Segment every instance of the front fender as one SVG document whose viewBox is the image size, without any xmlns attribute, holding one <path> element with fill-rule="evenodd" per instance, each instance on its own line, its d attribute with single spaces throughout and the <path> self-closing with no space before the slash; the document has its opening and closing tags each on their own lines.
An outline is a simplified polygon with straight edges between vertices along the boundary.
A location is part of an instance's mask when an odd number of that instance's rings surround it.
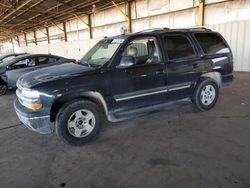
<svg viewBox="0 0 250 188">
<path fill-rule="evenodd" d="M 94 91 L 84 91 L 80 92 L 71 92 L 63 94 L 59 94 L 55 99 L 51 107 L 51 122 L 54 122 L 57 114 L 60 109 L 64 104 L 76 99 L 82 99 L 89 100 L 95 103 L 101 108 L 103 112 L 106 116 L 108 115 L 109 107 L 107 102 L 107 98 L 106 101 L 104 97 L 100 92 Z"/>
</svg>

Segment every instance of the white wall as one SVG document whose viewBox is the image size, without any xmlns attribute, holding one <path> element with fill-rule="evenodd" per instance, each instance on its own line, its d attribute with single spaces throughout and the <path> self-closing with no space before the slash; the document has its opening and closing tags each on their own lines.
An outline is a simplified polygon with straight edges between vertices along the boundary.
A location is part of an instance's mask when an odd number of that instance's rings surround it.
<svg viewBox="0 0 250 188">
<path fill-rule="evenodd" d="M 29 43 L 26 48 L 23 35 L 19 36 L 21 45 L 19 49 L 15 44 L 15 51 L 18 51 L 34 53 L 52 53 L 63 56 L 78 59 L 83 56 L 89 48 L 98 41 L 98 39 L 108 36 L 116 35 L 120 34 L 121 27 L 127 26 L 125 17 L 115 8 L 111 8 L 103 11 L 98 11 L 92 16 L 93 32 L 93 39 L 89 39 L 88 27 L 81 21 L 76 19 L 67 22 L 66 26 L 68 34 L 68 42 L 64 42 L 63 37 L 63 33 L 58 27 L 62 28 L 62 25 L 54 26 L 49 28 L 49 32 L 51 36 L 51 44 L 47 44 L 46 35 L 44 35 L 45 29 L 40 28 L 42 32 L 37 31 L 38 40 L 45 40 L 38 42 L 38 47 L 34 44 Z M 245 48 L 247 47 L 246 40 L 250 42 L 246 31 L 249 31 L 249 24 L 245 24 L 250 18 L 250 0 L 237 0 L 233 1 L 223 0 L 206 0 L 204 25 L 219 31 L 226 37 L 230 44 L 237 60 L 235 62 L 235 70 L 250 71 L 249 66 L 248 56 Z M 137 0 L 131 5 L 132 21 L 132 30 L 134 32 L 150 28 L 167 27 L 172 28 L 195 27 L 198 25 L 198 0 L 184 0 L 180 1 L 172 0 L 156 0 L 142 0 Z M 9 44 L 4 47 L 0 47 L 1 51 L 11 50 L 12 46 Z M 27 37 L 30 42 L 34 39 L 33 33 L 28 33 Z M 127 9 L 125 5 L 121 5 L 121 9 L 127 13 Z M 88 19 L 87 16 L 80 16 L 86 23 Z M 228 29 L 234 32 L 228 32 Z M 55 38 L 59 38 L 56 40 L 52 40 Z"/>
<path fill-rule="evenodd" d="M 49 53 L 65 57 L 70 58 L 78 59 L 82 58 L 87 51 L 97 42 L 99 41 L 99 39 L 95 39 L 89 40 L 85 39 L 87 40 L 73 41 L 67 42 L 63 42 L 51 44 L 45 44 L 30 46 L 23 46 L 19 52 L 39 53 L 49 54 L 47 53 Z"/>
<path fill-rule="evenodd" d="M 208 27 L 210 28 L 221 33 L 225 38 L 231 47 L 233 53 L 234 59 L 234 69 L 240 71 L 250 71 L 250 34 L 249 36 L 250 30 L 250 20 L 245 20 L 243 21 L 231 22 L 224 24 L 222 24 L 212 25 Z"/>
</svg>

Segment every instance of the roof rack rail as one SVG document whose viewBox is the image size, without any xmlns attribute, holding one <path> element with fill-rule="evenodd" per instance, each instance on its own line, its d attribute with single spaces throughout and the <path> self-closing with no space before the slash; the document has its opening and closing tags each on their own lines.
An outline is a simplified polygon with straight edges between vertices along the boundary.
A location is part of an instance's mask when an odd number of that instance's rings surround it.
<svg viewBox="0 0 250 188">
<path fill-rule="evenodd" d="M 141 33 L 155 31 L 159 31 L 168 30 L 170 29 L 165 27 L 163 28 L 154 28 L 143 30 L 135 33 Z"/>
<path fill-rule="evenodd" d="M 194 27 L 192 28 L 187 28 L 190 30 L 206 30 L 211 31 L 211 29 L 204 27 Z"/>
</svg>

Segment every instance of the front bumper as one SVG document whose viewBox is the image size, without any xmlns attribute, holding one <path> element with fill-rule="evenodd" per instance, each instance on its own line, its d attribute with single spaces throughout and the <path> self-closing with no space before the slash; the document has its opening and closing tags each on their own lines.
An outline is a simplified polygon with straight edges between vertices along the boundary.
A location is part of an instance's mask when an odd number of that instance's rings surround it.
<svg viewBox="0 0 250 188">
<path fill-rule="evenodd" d="M 16 99 L 14 103 L 14 107 L 17 115 L 21 122 L 27 127 L 33 131 L 43 134 L 48 134 L 52 132 L 53 132 L 52 125 L 52 124 L 50 121 L 50 117 L 49 113 L 45 112 L 37 112 L 30 110 L 25 107 L 21 105 L 18 99 Z"/>
</svg>

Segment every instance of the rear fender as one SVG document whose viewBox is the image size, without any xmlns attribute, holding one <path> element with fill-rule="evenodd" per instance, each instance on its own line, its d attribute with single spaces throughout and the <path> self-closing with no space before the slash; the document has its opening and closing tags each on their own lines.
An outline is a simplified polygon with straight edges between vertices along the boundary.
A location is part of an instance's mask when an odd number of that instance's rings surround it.
<svg viewBox="0 0 250 188">
<path fill-rule="evenodd" d="M 213 79 L 218 85 L 220 87 L 222 83 L 222 76 L 220 72 L 210 72 L 208 73 L 203 74 L 202 73 L 201 78 L 207 77 Z"/>
</svg>

